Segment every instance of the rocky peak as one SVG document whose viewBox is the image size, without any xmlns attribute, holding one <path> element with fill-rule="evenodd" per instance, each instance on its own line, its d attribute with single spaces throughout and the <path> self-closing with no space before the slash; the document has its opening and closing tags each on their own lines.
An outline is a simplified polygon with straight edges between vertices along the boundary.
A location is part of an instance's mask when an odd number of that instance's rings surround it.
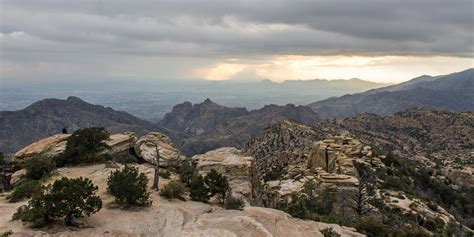
<svg viewBox="0 0 474 237">
<path fill-rule="evenodd" d="M 299 164 L 306 161 L 310 153 L 312 144 L 316 141 L 321 139 L 323 135 L 314 131 L 311 127 L 294 122 L 288 121 L 285 120 L 270 126 L 262 131 L 261 135 L 249 141 L 244 149 L 246 153 L 256 158 L 257 165 L 257 169 L 260 175 L 264 175 L 269 172 L 279 170 L 286 170 L 290 164 L 291 165 Z"/>
<path fill-rule="evenodd" d="M 158 123 L 164 127 L 191 135 L 200 135 L 208 132 L 220 124 L 224 124 L 231 119 L 241 116 L 247 115 L 248 111 L 244 108 L 231 108 L 219 105 L 213 102 L 208 97 L 203 103 L 193 105 L 189 102 L 178 105 L 173 108 L 172 112 L 166 114 L 163 120 Z"/>
</svg>

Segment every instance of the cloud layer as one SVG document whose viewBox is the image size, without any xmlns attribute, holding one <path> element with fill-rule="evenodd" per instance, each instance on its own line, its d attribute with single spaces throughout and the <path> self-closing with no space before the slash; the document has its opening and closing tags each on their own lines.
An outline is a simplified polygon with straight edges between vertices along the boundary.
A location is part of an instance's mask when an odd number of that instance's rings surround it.
<svg viewBox="0 0 474 237">
<path fill-rule="evenodd" d="M 348 0 L 272 0 L 213 1 L 207 0 L 167 0 L 163 1 L 147 0 L 76 0 L 72 1 L 54 0 L 2 0 L 1 41 L 2 74 L 6 77 L 26 77 L 36 68 L 41 71 L 50 66 L 50 70 L 57 69 L 59 64 L 67 72 L 75 73 L 87 70 L 91 75 L 102 76 L 118 69 L 109 65 L 134 65 L 141 61 L 150 64 L 159 61 L 169 77 L 184 77 L 194 66 L 231 58 L 239 58 L 249 60 L 264 60 L 279 55 L 355 55 L 370 56 L 403 55 L 418 56 L 442 56 L 472 58 L 474 50 L 473 17 L 473 0 L 446 1 L 442 0 L 399 0 L 395 1 L 369 0 L 360 1 Z M 156 71 L 143 68 L 144 72 L 156 73 Z M 175 65 L 183 61 L 183 66 Z"/>
</svg>

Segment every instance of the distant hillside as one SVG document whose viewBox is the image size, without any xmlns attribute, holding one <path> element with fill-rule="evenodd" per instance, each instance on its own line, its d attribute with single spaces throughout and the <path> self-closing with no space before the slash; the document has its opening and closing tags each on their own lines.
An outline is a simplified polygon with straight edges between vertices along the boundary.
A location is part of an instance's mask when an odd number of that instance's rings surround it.
<svg viewBox="0 0 474 237">
<path fill-rule="evenodd" d="M 218 105 L 208 99 L 202 103 L 193 105 L 189 102 L 178 105 L 159 122 L 159 125 L 170 130 L 177 130 L 186 134 L 189 138 L 181 139 L 174 139 L 183 153 L 189 156 L 202 153 L 219 147 L 228 146 L 242 147 L 249 140 L 260 133 L 264 128 L 274 123 L 284 120 L 291 120 L 306 124 L 310 124 L 319 120 L 319 116 L 308 107 L 289 104 L 284 106 L 268 105 L 260 109 L 248 112 L 245 108 L 230 108 Z"/>
<path fill-rule="evenodd" d="M 387 150 L 393 150 L 407 157 L 412 157 L 418 155 L 435 158 L 442 158 L 444 162 L 457 160 L 462 163 L 462 161 L 472 164 L 472 153 L 474 150 L 474 112 L 451 112 L 444 110 L 438 110 L 422 108 L 414 108 L 398 112 L 393 115 L 383 117 L 372 114 L 363 113 L 353 117 L 347 118 L 328 119 L 317 123 L 316 127 L 320 130 L 336 134 L 346 133 L 348 132 L 365 143 Z"/>
<path fill-rule="evenodd" d="M 409 108 L 418 107 L 438 108 L 445 109 L 452 111 L 470 111 L 474 110 L 474 69 L 469 69 L 464 71 L 444 76 L 431 77 L 429 76 L 422 76 L 401 84 L 367 91 L 367 92 L 331 98 L 307 105 L 324 118 L 341 117 L 348 117 L 364 112 L 373 113 L 379 115 L 389 115 Z"/>
<path fill-rule="evenodd" d="M 92 105 L 76 97 L 69 97 L 65 100 L 55 99 L 46 99 L 34 103 L 24 109 L 17 111 L 6 111 L 0 112 L 0 151 L 8 153 L 14 152 L 23 147 L 41 138 L 60 133 L 64 127 L 70 132 L 81 128 L 97 126 L 104 127 L 112 133 L 116 133 L 126 131 L 131 131 L 142 134 L 150 130 L 157 129 L 155 125 L 135 117 L 125 112 L 120 111 L 116 111 L 111 108 L 98 105 Z"/>
</svg>

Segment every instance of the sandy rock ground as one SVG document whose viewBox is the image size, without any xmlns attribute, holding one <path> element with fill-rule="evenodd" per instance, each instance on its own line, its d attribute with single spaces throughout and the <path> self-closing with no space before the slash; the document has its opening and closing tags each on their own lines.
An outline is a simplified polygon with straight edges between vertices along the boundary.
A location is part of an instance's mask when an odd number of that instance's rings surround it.
<svg viewBox="0 0 474 237">
<path fill-rule="evenodd" d="M 146 208 L 130 209 L 123 209 L 116 206 L 113 201 L 113 197 L 106 193 L 106 180 L 109 173 L 115 169 L 107 168 L 102 164 L 98 165 L 70 168 L 62 168 L 47 182 L 51 182 L 63 176 L 72 178 L 81 176 L 90 178 L 99 188 L 99 194 L 103 200 L 103 208 L 97 213 L 90 217 L 76 220 L 85 224 L 85 228 L 68 227 L 59 222 L 49 227 L 41 229 L 34 229 L 17 221 L 11 221 L 11 217 L 18 206 L 25 204 L 27 202 L 7 203 L 5 195 L 0 196 L 0 234 L 10 229 L 15 233 L 11 236 L 161 236 L 165 237 L 188 236 L 228 236 L 232 237 L 243 236 L 253 237 L 270 236 L 323 236 L 319 231 L 331 226 L 343 236 L 363 236 L 352 229 L 335 225 L 302 220 L 293 218 L 283 212 L 277 210 L 257 207 L 246 207 L 244 211 L 226 210 L 220 207 L 199 202 L 174 200 L 170 201 L 162 198 L 156 192 L 152 192 L 151 196 L 153 200 L 152 206 Z M 149 183 L 151 187 L 153 168 L 145 165 L 138 165 L 140 171 L 146 173 L 150 179 Z M 160 186 L 163 186 L 170 181 L 160 177 Z"/>
</svg>

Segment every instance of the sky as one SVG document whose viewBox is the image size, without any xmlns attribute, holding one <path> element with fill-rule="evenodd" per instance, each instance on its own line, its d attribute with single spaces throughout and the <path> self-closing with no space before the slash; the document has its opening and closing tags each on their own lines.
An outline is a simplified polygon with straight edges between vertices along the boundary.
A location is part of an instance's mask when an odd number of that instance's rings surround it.
<svg viewBox="0 0 474 237">
<path fill-rule="evenodd" d="M 63 82 L 82 80 L 132 80 L 193 79 L 226 80 L 236 79 L 251 80 L 269 79 L 273 81 L 319 79 L 343 79 L 358 78 L 379 82 L 393 83 L 404 81 L 422 75 L 442 75 L 474 67 L 474 1 L 470 0 L 235 0 L 132 0 L 0 0 L 1 5 L 0 38 L 0 73 L 2 83 Z"/>
</svg>

